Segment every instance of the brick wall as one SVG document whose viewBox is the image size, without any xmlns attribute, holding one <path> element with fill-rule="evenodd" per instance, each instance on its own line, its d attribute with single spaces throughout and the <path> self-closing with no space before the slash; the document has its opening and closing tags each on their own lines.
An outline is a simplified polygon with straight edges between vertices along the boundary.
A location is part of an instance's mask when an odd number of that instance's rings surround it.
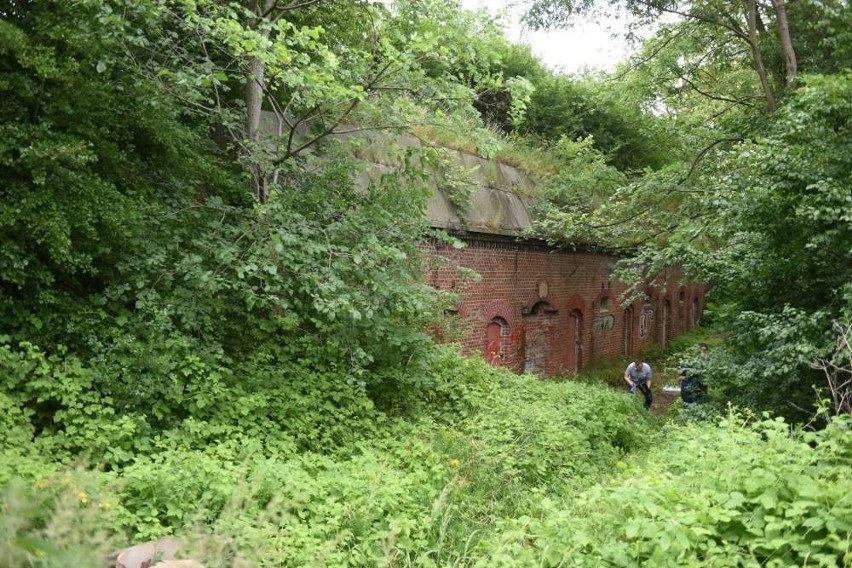
<svg viewBox="0 0 852 568">
<path fill-rule="evenodd" d="M 456 331 L 455 339 L 466 353 L 480 353 L 492 364 L 504 366 L 518 373 L 525 371 L 545 375 L 577 371 L 592 360 L 621 355 L 632 355 L 644 346 L 664 342 L 690 329 L 698 323 L 704 304 L 703 286 L 680 286 L 680 271 L 672 270 L 660 275 L 655 287 L 649 287 L 646 299 L 624 310 L 618 297 L 627 287 L 611 277 L 617 257 L 591 252 L 567 252 L 551 249 L 543 245 L 485 236 L 464 237 L 467 247 L 462 249 L 426 243 L 430 260 L 427 278 L 432 287 L 456 292 L 459 296 L 457 313 L 448 314 L 448 329 Z M 459 268 L 475 271 L 480 277 L 473 280 Z"/>
</svg>

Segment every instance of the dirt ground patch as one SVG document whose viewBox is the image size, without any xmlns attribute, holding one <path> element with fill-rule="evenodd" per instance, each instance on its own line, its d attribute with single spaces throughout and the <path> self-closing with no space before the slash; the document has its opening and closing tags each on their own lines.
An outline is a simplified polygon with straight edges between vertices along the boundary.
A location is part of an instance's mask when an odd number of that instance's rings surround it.
<svg viewBox="0 0 852 568">
<path fill-rule="evenodd" d="M 651 408 L 652 412 L 657 415 L 664 415 L 668 413 L 669 407 L 670 405 L 680 398 L 680 393 L 676 392 L 668 392 L 661 389 L 653 391 L 654 401 Z"/>
</svg>

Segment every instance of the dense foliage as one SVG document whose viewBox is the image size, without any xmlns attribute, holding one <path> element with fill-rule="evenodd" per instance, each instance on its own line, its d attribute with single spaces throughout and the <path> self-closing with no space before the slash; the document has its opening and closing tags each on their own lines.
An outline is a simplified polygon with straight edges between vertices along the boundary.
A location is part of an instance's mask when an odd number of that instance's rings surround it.
<svg viewBox="0 0 852 568">
<path fill-rule="evenodd" d="M 770 410 L 806 421 L 828 389 L 823 372 L 811 368 L 817 360 L 833 358 L 839 333 L 852 323 L 852 296 L 849 291 L 852 239 L 849 145 L 850 98 L 847 54 L 842 47 L 852 12 L 846 2 L 800 3 L 787 10 L 786 4 L 731 6 L 715 3 L 573 2 L 569 0 L 536 0 L 529 18 L 539 25 L 562 25 L 577 13 L 605 11 L 619 5 L 628 12 L 633 27 L 666 12 L 680 17 L 660 26 L 635 57 L 613 75 L 635 101 L 658 116 L 657 128 L 669 134 L 668 159 L 663 165 L 620 182 L 598 183 L 596 192 L 577 190 L 561 180 L 541 206 L 540 227 L 556 238 L 575 243 L 592 242 L 630 251 L 633 257 L 622 264 L 622 277 L 634 283 L 632 294 L 643 294 L 650 278 L 669 265 L 683 266 L 690 278 L 708 283 L 714 322 L 730 333 L 730 341 L 713 356 L 717 401 Z M 617 180 L 605 167 L 594 166 L 598 179 Z M 562 177 L 582 180 L 589 177 L 584 168 L 576 179 L 572 167 Z"/>
<path fill-rule="evenodd" d="M 840 2 L 804 3 L 784 12 L 748 2 L 744 11 L 709 2 L 693 4 L 690 18 L 660 27 L 636 60 L 613 76 L 564 77 L 546 70 L 526 47 L 510 45 L 487 15 L 462 11 L 454 0 L 367 2 L 9 0 L 0 4 L 0 558 L 10 566 L 92 566 L 128 541 L 185 534 L 211 566 L 680 565 L 849 565 L 850 424 L 824 406 L 818 433 L 744 413 L 717 414 L 728 403 L 785 414 L 800 423 L 813 417 L 814 403 L 831 395 L 835 413 L 849 412 L 852 209 L 850 146 L 849 6 Z M 452 299 L 424 285 L 420 242 L 433 235 L 424 218 L 428 167 L 449 169 L 452 151 L 429 147 L 435 142 L 537 166 L 539 229 L 556 244 L 605 246 L 634 253 L 623 269 L 639 293 L 658 269 L 676 263 L 712 286 L 714 323 L 723 333 L 708 358 L 687 355 L 710 387 L 709 404 L 684 409 L 683 418 L 712 417 L 701 425 L 663 426 L 629 397 L 602 386 L 510 376 L 434 344 L 427 331 Z M 381 170 L 359 162 L 365 130 L 415 134 L 424 146 L 397 145 L 381 135 Z M 534 1 L 531 17 L 554 22 L 592 2 Z M 443 177 L 459 207 L 465 202 L 464 172 L 445 171 Z M 678 7 L 630 2 L 625 7 L 641 20 Z M 794 31 L 798 69 L 790 64 L 788 37 L 766 29 Z"/>
<path fill-rule="evenodd" d="M 783 420 L 756 420 L 730 414 L 716 429 L 695 425 L 666 432 L 659 453 L 635 467 L 627 466 L 620 482 L 593 488 L 565 507 L 562 503 L 546 500 L 542 517 L 522 518 L 508 524 L 502 539 L 495 543 L 494 565 L 583 566 L 615 565 L 620 566 L 848 566 L 852 561 L 849 550 L 852 512 L 845 494 L 849 488 L 846 472 L 850 464 L 850 433 L 848 420 L 835 423 L 822 432 L 792 434 Z"/>
<path fill-rule="evenodd" d="M 398 420 L 375 408 L 365 397 L 346 393 L 345 384 L 317 374 L 289 388 L 248 385 L 245 392 L 207 381 L 200 395 L 222 399 L 156 435 L 133 432 L 135 454 L 120 462 L 119 448 L 131 425 L 120 420 L 99 420 L 96 402 L 62 393 L 68 409 L 56 418 L 66 429 L 39 432 L 34 446 L 23 443 L 34 435 L 26 405 L 3 395 L 4 426 L 7 433 L 0 454 L 4 485 L 12 475 L 36 487 L 38 514 L 32 517 L 15 496 L 25 488 L 13 485 L 4 494 L 2 505 L 6 521 L 0 539 L 4 557 L 18 558 L 13 565 L 25 565 L 26 552 L 55 555 L 51 562 L 86 551 L 67 539 L 53 551 L 50 527 L 63 514 L 100 515 L 96 525 L 111 535 L 102 546 L 115 546 L 126 537 L 143 539 L 196 530 L 199 521 L 216 535 L 232 537 L 236 550 L 235 565 L 281 566 L 311 564 L 319 555 L 327 565 L 373 566 L 380 559 L 395 564 L 406 558 L 431 565 L 455 558 L 471 535 L 493 530 L 495 519 L 519 515 L 544 495 L 577 486 L 610 468 L 629 449 L 644 446 L 638 432 L 651 424 L 638 403 L 619 393 L 565 383 L 546 383 L 494 371 L 482 362 L 466 360 L 449 350 L 437 353 L 431 367 L 437 383 L 424 394 L 428 408 L 417 420 Z M 41 367 L 30 388 L 51 397 L 50 382 L 85 391 L 85 369 L 51 369 L 43 357 L 33 351 L 14 359 L 7 349 L 3 358 L 9 368 L 26 358 Z M 92 462 L 114 466 L 105 472 L 67 471 L 55 458 L 76 462 L 81 444 L 90 448 Z M 49 541 L 18 541 L 26 534 L 39 533 Z M 603 400 L 606 413 L 596 407 Z"/>
<path fill-rule="evenodd" d="M 529 566 L 586 565 L 723 566 L 833 566 L 849 564 L 850 513 L 848 501 L 851 438 L 848 421 L 836 421 L 820 432 L 794 432 L 781 420 L 757 420 L 732 413 L 715 428 L 702 424 L 664 428 L 649 418 L 636 400 L 606 388 L 507 376 L 449 354 L 436 361 L 444 380 L 430 398 L 433 411 L 415 421 L 389 421 L 373 409 L 363 416 L 377 426 L 346 454 L 277 451 L 267 455 L 262 446 L 287 434 L 270 431 L 208 441 L 195 450 L 189 434 L 176 432 L 117 472 L 68 471 L 45 461 L 36 448 L 22 449 L 13 438 L 29 436 L 8 420 L 12 438 L 3 443 L 3 470 L 27 481 L 7 484 L 0 500 L 5 522 L 0 527 L 0 549 L 11 566 L 28 566 L 33 558 L 42 566 L 90 566 L 123 543 L 123 535 L 144 539 L 175 532 L 187 538 L 186 554 L 216 566 L 332 565 L 337 566 L 413 565 Z M 202 429 L 200 420 L 186 428 Z"/>
<path fill-rule="evenodd" d="M 11 353 L 36 352 L 57 367 L 74 360 L 109 407 L 156 429 L 201 409 L 185 406 L 187 392 L 209 382 L 247 387 L 257 380 L 273 385 L 291 375 L 331 373 L 351 389 L 395 389 L 400 382 L 424 380 L 419 369 L 428 342 L 423 331 L 437 305 L 435 293 L 423 285 L 417 243 L 424 233 L 424 194 L 415 182 L 421 174 L 401 168 L 360 188 L 352 176 L 361 167 L 343 157 L 318 164 L 310 155 L 280 171 L 275 192 L 262 207 L 253 203 L 245 169 L 215 146 L 208 129 L 215 115 L 201 114 L 173 91 L 171 81 L 148 76 L 134 49 L 147 49 L 146 36 L 120 36 L 117 31 L 155 34 L 145 27 L 122 28 L 115 23 L 119 13 L 100 3 L 60 3 L 55 8 L 40 3 L 22 5 L 16 19 L 3 20 L 3 127 L 2 168 L 4 205 L 0 229 L 4 243 L 0 269 L 2 337 Z M 159 23 L 157 9 L 148 14 L 141 7 L 121 14 L 135 25 Z M 48 422 L 62 404 L 41 402 Z M 208 85 L 200 84 L 194 92 L 202 97 Z"/>
</svg>

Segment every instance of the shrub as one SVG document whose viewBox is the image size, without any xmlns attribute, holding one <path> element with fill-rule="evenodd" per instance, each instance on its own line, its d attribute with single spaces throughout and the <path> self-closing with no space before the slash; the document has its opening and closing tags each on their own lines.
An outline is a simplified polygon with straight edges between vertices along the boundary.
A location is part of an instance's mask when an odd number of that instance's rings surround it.
<svg viewBox="0 0 852 568">
<path fill-rule="evenodd" d="M 668 431 L 665 445 L 614 485 L 594 487 L 574 503 L 545 502 L 540 518 L 519 518 L 493 547 L 504 555 L 509 551 L 545 566 L 653 565 L 658 566 L 835 566 L 852 564 L 852 505 L 847 498 L 852 486 L 847 472 L 852 459 L 852 428 L 848 417 L 834 421 L 828 429 L 818 432 L 793 432 L 781 418 L 753 421 L 733 413 L 716 428 L 693 425 Z"/>
<path fill-rule="evenodd" d="M 8 420 L 14 420 L 16 424 L 11 431 L 19 442 L 26 436 L 32 437 L 49 452 L 60 452 L 59 459 L 85 453 L 97 460 L 110 457 L 123 459 L 134 446 L 134 438 L 140 423 L 139 418 L 131 414 L 123 416 L 117 415 L 109 397 L 103 397 L 94 386 L 96 381 L 94 373 L 74 357 L 64 356 L 60 353 L 48 355 L 36 346 L 27 342 L 11 345 L 0 342 L 0 385 L 6 405 L 10 406 Z"/>
</svg>

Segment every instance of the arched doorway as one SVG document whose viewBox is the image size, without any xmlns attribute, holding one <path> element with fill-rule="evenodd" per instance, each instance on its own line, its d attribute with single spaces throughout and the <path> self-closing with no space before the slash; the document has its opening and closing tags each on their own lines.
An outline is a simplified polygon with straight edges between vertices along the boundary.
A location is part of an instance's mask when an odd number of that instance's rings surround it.
<svg viewBox="0 0 852 568">
<path fill-rule="evenodd" d="M 501 364 L 503 360 L 505 352 L 505 345 L 508 332 L 508 324 L 503 318 L 495 317 L 488 325 L 486 329 L 486 336 L 484 350 L 484 357 L 487 362 L 492 365 L 497 366 Z"/>
<path fill-rule="evenodd" d="M 583 315 L 580 311 L 575 309 L 570 312 L 568 317 L 567 350 L 567 369 L 569 372 L 576 373 L 582 368 Z"/>
</svg>

